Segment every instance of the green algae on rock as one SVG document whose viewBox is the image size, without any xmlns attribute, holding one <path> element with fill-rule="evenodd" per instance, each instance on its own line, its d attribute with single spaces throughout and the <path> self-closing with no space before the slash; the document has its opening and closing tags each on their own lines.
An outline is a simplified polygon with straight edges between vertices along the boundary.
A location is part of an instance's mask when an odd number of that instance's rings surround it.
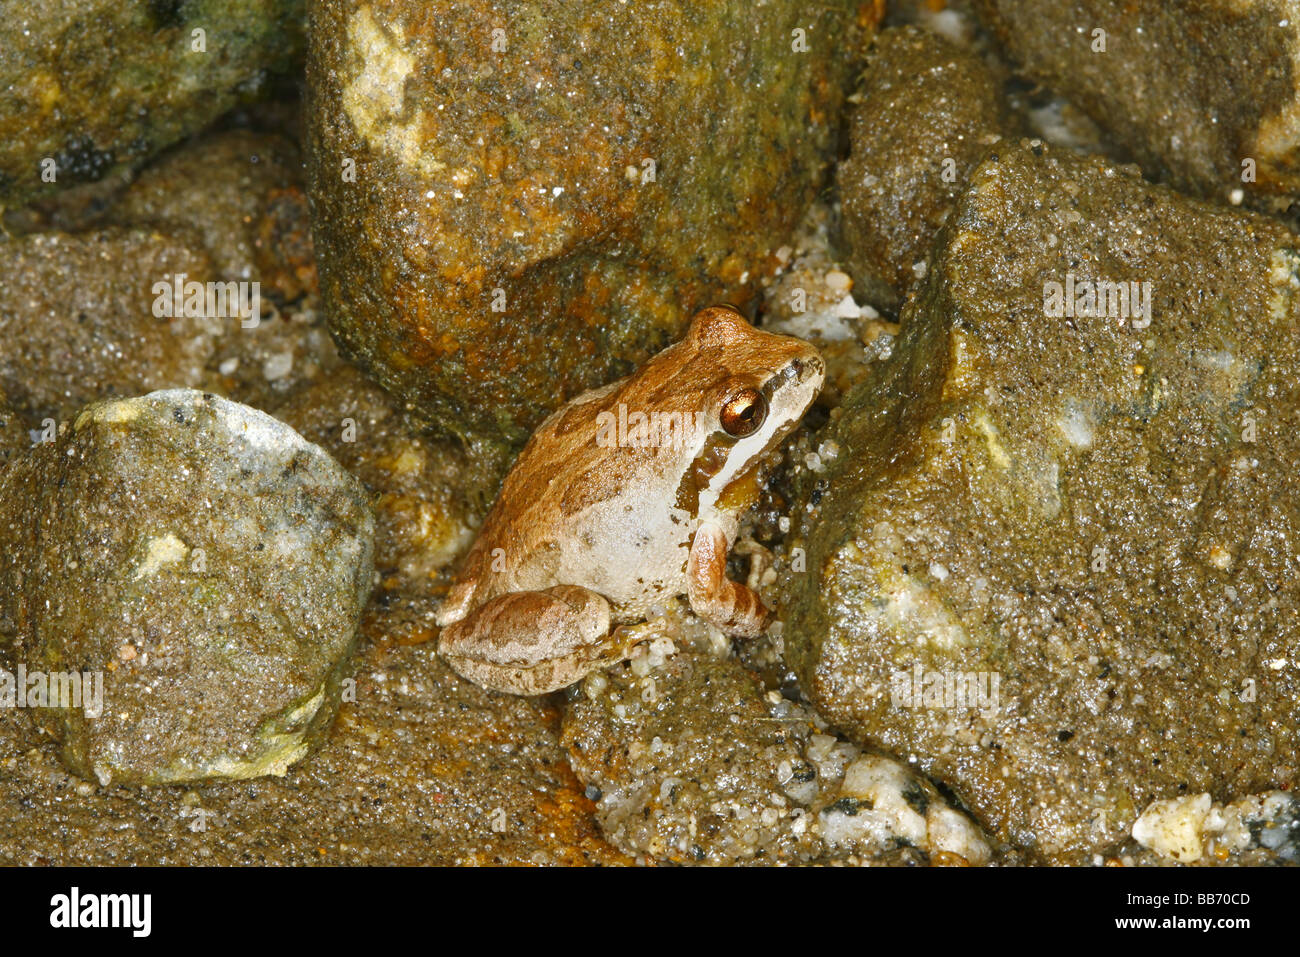
<svg viewBox="0 0 1300 957">
<path fill-rule="evenodd" d="M 1250 202 L 1261 208 L 1285 209 L 1300 196 L 1300 5 L 1293 0 L 1200 0 L 1194 3 L 1133 3 L 1128 0 L 975 0 L 975 8 L 1002 48 L 1030 80 L 1050 86 L 1080 108 L 1135 156 L 1149 175 L 1210 199 Z"/>
<path fill-rule="evenodd" d="M 770 249 L 799 218 L 836 149 L 836 126 L 860 33 L 853 2 L 838 0 L 812 8 L 787 0 L 757 6 L 732 0 L 701 5 L 678 0 L 593 6 L 547 0 L 539 3 L 322 0 L 311 5 L 308 56 L 309 182 L 323 295 L 330 322 L 346 354 L 445 433 L 515 443 L 566 397 L 625 374 L 675 338 L 696 309 L 722 299 L 748 302 Z"/>
<path fill-rule="evenodd" d="M 851 154 L 836 170 L 842 201 L 843 239 L 859 297 L 880 308 L 895 309 L 924 269 L 932 242 L 956 202 L 968 173 L 1009 124 L 998 80 L 980 58 L 921 28 L 903 27 L 882 31 L 872 47 L 863 76 L 861 99 L 852 107 L 850 124 Z"/>
<path fill-rule="evenodd" d="M 895 354 L 849 395 L 827 437 L 841 450 L 799 503 L 808 573 L 791 576 L 785 644 L 802 686 L 824 718 L 858 740 L 916 758 L 919 769 L 948 785 L 994 834 L 1047 861 L 1076 861 L 1120 843 L 1152 800 L 1205 791 L 1217 799 L 1295 785 L 1300 761 L 1300 602 L 1295 584 L 1300 552 L 1300 238 L 1266 218 L 1186 199 L 1104 162 L 1050 150 L 1036 142 L 999 145 L 980 166 L 937 245 L 930 272 L 905 311 Z"/>
<path fill-rule="evenodd" d="M 319 743 L 336 712 L 360 614 L 371 587 L 373 519 L 363 491 L 327 454 L 263 412 L 192 390 L 172 390 L 89 406 L 54 441 L 39 445 L 0 473 L 0 581 L 0 636 L 16 642 L 15 657 L 30 674 L 98 674 L 104 694 L 98 709 L 47 705 L 37 719 L 62 743 L 61 756 L 70 770 L 103 783 L 156 784 L 281 773 Z"/>
<path fill-rule="evenodd" d="M 73 4 L 49 0 L 33 0 L 9 10 L 0 31 L 0 204 L 22 203 L 41 191 L 98 179 L 119 166 L 140 161 L 205 126 L 238 103 L 257 95 L 274 73 L 289 71 L 302 50 L 303 0 L 86 0 Z"/>
</svg>

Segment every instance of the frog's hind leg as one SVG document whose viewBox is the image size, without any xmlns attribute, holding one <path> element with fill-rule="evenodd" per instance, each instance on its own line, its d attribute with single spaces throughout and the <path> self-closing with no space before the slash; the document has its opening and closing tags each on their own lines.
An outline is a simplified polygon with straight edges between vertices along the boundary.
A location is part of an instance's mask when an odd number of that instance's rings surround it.
<svg viewBox="0 0 1300 957">
<path fill-rule="evenodd" d="M 542 694 L 565 687 L 595 670 L 624 656 L 622 647 L 608 640 L 611 621 L 610 605 L 602 595 L 579 586 L 561 585 L 539 591 L 506 593 L 486 602 L 463 619 L 443 628 L 439 642 L 439 652 L 457 673 L 490 690 L 525 695 Z"/>
<path fill-rule="evenodd" d="M 697 530 L 691 545 L 687 565 L 687 584 L 689 603 L 694 612 L 729 635 L 739 637 L 755 637 L 761 634 L 773 617 L 754 590 L 726 578 L 726 567 L 728 546 L 725 534 L 717 525 L 703 522 Z"/>
</svg>

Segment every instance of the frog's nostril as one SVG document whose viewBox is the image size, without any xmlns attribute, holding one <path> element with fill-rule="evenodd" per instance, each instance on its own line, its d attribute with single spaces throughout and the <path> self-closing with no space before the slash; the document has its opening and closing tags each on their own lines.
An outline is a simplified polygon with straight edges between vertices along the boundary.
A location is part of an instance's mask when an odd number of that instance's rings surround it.
<svg viewBox="0 0 1300 957">
<path fill-rule="evenodd" d="M 792 377 L 798 378 L 802 376 L 804 368 L 804 364 L 801 360 L 796 358 L 790 364 L 789 369 Z"/>
</svg>

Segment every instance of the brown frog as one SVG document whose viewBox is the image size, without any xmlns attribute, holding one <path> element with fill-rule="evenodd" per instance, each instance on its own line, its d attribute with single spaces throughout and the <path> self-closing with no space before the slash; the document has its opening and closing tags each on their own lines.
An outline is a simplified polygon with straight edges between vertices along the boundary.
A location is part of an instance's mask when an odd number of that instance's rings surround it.
<svg viewBox="0 0 1300 957">
<path fill-rule="evenodd" d="M 726 559 L 738 533 L 739 517 L 756 499 L 758 460 L 787 436 L 813 402 L 823 382 L 825 365 L 816 349 L 802 340 L 755 329 L 733 307 L 715 306 L 696 314 L 684 339 L 660 352 L 633 375 L 575 398 L 543 422 L 515 462 L 439 613 L 440 653 L 461 674 L 486 688 L 519 694 L 538 694 L 564 687 L 596 669 L 630 656 L 635 630 L 619 627 L 645 618 L 652 608 L 685 594 L 694 612 L 731 636 L 756 637 L 770 622 L 770 613 L 752 590 L 726 578 Z"/>
</svg>

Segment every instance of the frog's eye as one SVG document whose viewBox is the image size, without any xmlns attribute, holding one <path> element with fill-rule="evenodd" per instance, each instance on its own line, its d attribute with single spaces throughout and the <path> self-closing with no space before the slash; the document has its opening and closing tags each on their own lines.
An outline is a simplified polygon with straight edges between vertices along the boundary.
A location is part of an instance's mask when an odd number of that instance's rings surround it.
<svg viewBox="0 0 1300 957">
<path fill-rule="evenodd" d="M 724 402 L 721 410 L 720 419 L 723 429 L 731 436 L 741 438 L 751 435 L 762 426 L 767 414 L 767 406 L 766 401 L 760 392 L 752 388 L 746 388 L 735 393 Z"/>
</svg>

